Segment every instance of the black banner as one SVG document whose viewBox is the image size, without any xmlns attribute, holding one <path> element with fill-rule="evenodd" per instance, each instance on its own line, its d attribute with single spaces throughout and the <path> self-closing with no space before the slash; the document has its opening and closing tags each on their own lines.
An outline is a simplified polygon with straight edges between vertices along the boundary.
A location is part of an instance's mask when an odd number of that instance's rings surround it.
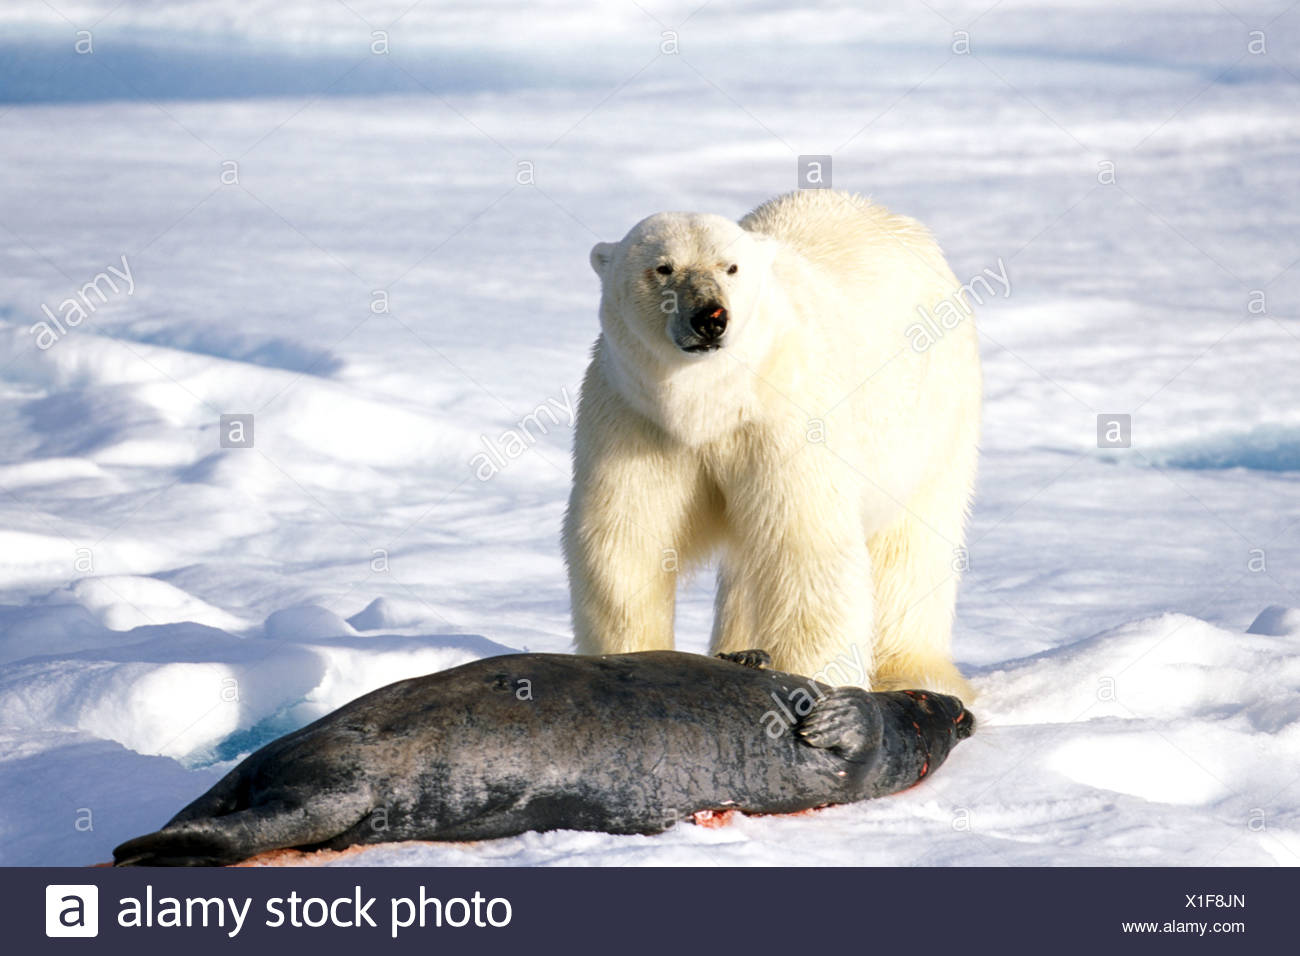
<svg viewBox="0 0 1300 956">
<path fill-rule="evenodd" d="M 1025 945 L 1050 945 L 1053 952 L 1219 953 L 1293 950 L 1292 916 L 1300 883 L 1294 870 L 1232 869 L 554 869 L 462 869 L 276 868 L 223 870 L 0 868 L 6 952 L 76 951 L 185 954 L 283 952 L 286 945 L 323 953 L 356 953 L 358 945 L 430 952 L 503 953 L 577 951 L 668 953 L 714 947 L 719 954 L 825 951 L 852 953 L 947 946 L 1020 952 Z"/>
</svg>

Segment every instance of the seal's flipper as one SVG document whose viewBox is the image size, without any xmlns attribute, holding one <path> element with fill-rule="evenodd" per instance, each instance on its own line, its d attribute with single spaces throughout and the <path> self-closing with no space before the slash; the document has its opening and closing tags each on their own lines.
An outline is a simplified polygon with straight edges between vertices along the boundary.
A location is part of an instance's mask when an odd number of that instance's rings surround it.
<svg viewBox="0 0 1300 956">
<path fill-rule="evenodd" d="M 716 654 L 716 658 L 739 664 L 743 666 L 755 669 L 763 669 L 769 667 L 771 663 L 771 658 L 767 651 L 759 649 L 751 649 L 742 651 Z"/>
<path fill-rule="evenodd" d="M 870 694 L 859 688 L 846 686 L 832 690 L 816 703 L 794 728 L 794 733 L 805 743 L 811 746 L 833 751 L 848 760 L 858 763 L 865 763 L 877 753 L 882 740 L 883 722 L 879 707 Z"/>
<path fill-rule="evenodd" d="M 165 826 L 170 827 L 194 820 L 210 818 L 226 815 L 247 807 L 247 776 L 242 767 L 236 767 L 220 780 L 208 791 L 193 801 L 176 814 Z"/>
<path fill-rule="evenodd" d="M 160 831 L 130 840 L 114 849 L 114 866 L 218 866 L 237 862 L 267 850 L 320 844 L 348 829 L 363 815 L 349 800 L 339 800 L 336 794 L 315 799 L 307 805 L 274 802 L 220 816 L 170 823 Z"/>
</svg>

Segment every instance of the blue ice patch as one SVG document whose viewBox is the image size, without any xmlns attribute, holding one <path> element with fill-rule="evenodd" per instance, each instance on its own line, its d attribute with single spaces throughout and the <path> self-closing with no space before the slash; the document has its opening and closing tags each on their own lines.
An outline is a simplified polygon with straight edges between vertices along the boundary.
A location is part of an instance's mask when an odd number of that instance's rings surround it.
<svg viewBox="0 0 1300 956">
<path fill-rule="evenodd" d="M 1264 425 L 1243 433 L 1223 434 L 1145 453 L 1147 457 L 1157 466 L 1195 470 L 1218 470 L 1236 468 L 1276 472 L 1300 471 L 1300 428 Z"/>
<path fill-rule="evenodd" d="M 244 758 L 268 743 L 303 726 L 305 722 L 294 717 L 292 710 L 300 701 L 296 701 L 272 715 L 247 728 L 234 732 L 209 749 L 195 752 L 178 761 L 188 769 L 198 769 Z"/>
</svg>

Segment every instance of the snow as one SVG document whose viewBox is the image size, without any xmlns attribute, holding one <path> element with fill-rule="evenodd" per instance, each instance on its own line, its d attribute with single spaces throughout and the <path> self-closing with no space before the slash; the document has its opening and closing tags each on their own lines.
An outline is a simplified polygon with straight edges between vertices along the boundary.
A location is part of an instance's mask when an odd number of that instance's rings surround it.
<svg viewBox="0 0 1300 956">
<path fill-rule="evenodd" d="M 395 845 L 330 860 L 330 865 L 1295 864 L 1300 861 L 1300 10 L 1285 3 L 901 2 L 866 11 L 838 5 L 19 0 L 0 9 L 0 863 L 81 864 L 156 826 L 253 748 L 379 685 L 491 654 L 569 649 L 567 588 L 557 544 L 568 486 L 569 416 L 538 414 L 518 454 L 484 481 L 474 459 L 543 408 L 560 409 L 576 392 L 595 331 L 596 282 L 586 252 L 654 209 L 691 208 L 735 215 L 794 185 L 795 155 L 832 153 L 835 185 L 862 191 L 932 226 L 962 279 L 1005 265 L 1012 289 L 978 307 L 987 385 L 981 474 L 954 646 L 978 690 L 979 729 L 934 777 L 905 795 L 802 817 L 741 819 L 722 829 L 682 826 L 655 838 L 553 832 L 476 845 Z M 39 350 L 30 328 L 125 255 L 134 280 Z M 710 574 L 682 591 L 679 646 L 701 652 L 711 616 Z M 1098 414 L 1132 414 L 1133 448 L 1098 449 Z M 252 413 L 253 448 L 221 448 L 220 415 Z M 76 55 L 76 29 L 91 29 L 94 54 Z M 389 56 L 371 55 L 374 31 L 388 31 Z M 953 53 L 954 31 L 969 31 L 972 53 Z M 1264 30 L 1267 54 L 1250 53 L 1251 30 Z M 237 162 L 239 184 L 222 184 L 223 162 Z M 677 31 L 680 52 L 661 54 L 665 31 Z"/>
</svg>

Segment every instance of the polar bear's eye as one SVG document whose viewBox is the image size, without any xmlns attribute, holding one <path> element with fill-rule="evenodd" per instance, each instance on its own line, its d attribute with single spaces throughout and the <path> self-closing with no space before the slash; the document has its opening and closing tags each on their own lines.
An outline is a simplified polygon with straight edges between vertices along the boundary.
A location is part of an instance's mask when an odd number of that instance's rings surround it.
<svg viewBox="0 0 1300 956">
<path fill-rule="evenodd" d="M 736 274 L 738 271 L 738 264 L 731 264 L 727 269 L 727 274 L 732 275 Z"/>
<path fill-rule="evenodd" d="M 657 267 L 656 272 L 665 276 L 671 275 L 673 269 L 670 264 L 662 264 Z"/>
</svg>

